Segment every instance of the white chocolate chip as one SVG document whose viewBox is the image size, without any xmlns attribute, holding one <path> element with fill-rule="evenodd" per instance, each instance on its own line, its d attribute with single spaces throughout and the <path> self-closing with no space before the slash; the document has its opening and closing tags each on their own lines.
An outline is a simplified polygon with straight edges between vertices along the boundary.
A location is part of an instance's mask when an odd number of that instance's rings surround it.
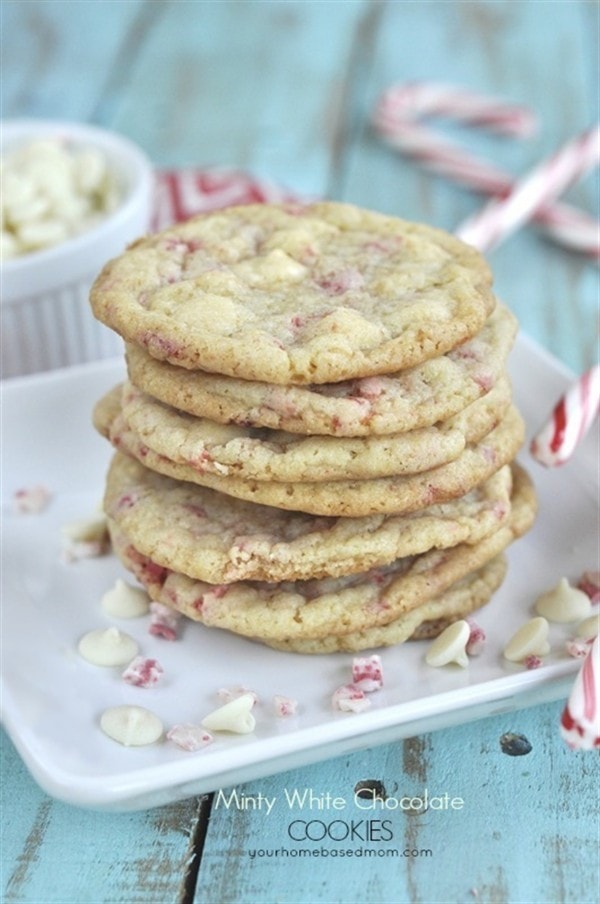
<svg viewBox="0 0 600 904">
<path fill-rule="evenodd" d="M 72 562 L 80 559 L 98 557 L 106 554 L 110 549 L 110 539 L 107 527 L 106 515 L 99 513 L 86 518 L 78 520 L 63 526 L 61 530 L 63 541 L 63 557 L 65 561 Z"/>
<path fill-rule="evenodd" d="M 81 656 L 92 664 L 104 667 L 112 667 L 126 665 L 138 654 L 138 643 L 129 635 L 113 627 L 106 629 L 96 629 L 85 634 L 79 641 L 78 650 Z"/>
<path fill-rule="evenodd" d="M 149 612 L 149 598 L 146 592 L 127 583 L 121 579 L 117 579 L 113 588 L 106 592 L 101 599 L 101 605 L 105 612 L 116 618 L 132 618 L 141 617 Z"/>
<path fill-rule="evenodd" d="M 584 640 L 593 640 L 600 632 L 600 613 L 596 613 L 583 620 L 578 626 L 576 632 L 576 636 Z"/>
<path fill-rule="evenodd" d="M 61 528 L 61 532 L 65 539 L 76 542 L 104 541 L 107 536 L 107 520 L 105 514 L 99 513 L 84 519 L 79 519 L 65 525 Z"/>
<path fill-rule="evenodd" d="M 504 657 L 511 662 L 523 662 L 530 656 L 540 657 L 546 655 L 550 650 L 548 639 L 549 624 L 545 617 L 535 617 L 521 626 L 508 642 L 504 650 Z"/>
<path fill-rule="evenodd" d="M 122 705 L 106 709 L 102 714 L 100 721 L 100 727 L 107 736 L 125 746 L 142 746 L 154 743 L 160 739 L 163 733 L 163 726 L 159 718 L 153 713 L 143 707 L 131 705 Z"/>
<path fill-rule="evenodd" d="M 254 702 L 254 696 L 250 694 L 243 694 L 222 706 L 205 717 L 202 721 L 202 726 L 210 731 L 226 731 L 241 734 L 251 733 L 255 727 L 255 719 L 251 712 Z"/>
<path fill-rule="evenodd" d="M 455 663 L 462 667 L 467 667 L 469 662 L 466 650 L 466 646 L 469 640 L 471 630 L 467 620 L 459 620 L 446 628 L 431 644 L 425 658 L 428 665 L 435 667 L 440 667 L 451 663 Z"/>
<path fill-rule="evenodd" d="M 552 622 L 565 623 L 578 621 L 586 617 L 591 612 L 591 601 L 586 593 L 570 585 L 567 579 L 563 577 L 555 587 L 540 596 L 536 601 L 535 608 L 537 613 Z"/>
</svg>

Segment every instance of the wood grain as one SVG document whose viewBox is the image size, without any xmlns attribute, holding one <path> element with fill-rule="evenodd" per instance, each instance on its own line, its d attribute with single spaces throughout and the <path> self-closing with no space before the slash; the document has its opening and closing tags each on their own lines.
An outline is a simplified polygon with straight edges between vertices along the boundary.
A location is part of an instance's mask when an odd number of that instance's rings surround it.
<svg viewBox="0 0 600 904">
<path fill-rule="evenodd" d="M 233 901 L 245 904 L 258 901 L 387 902 L 442 904 L 449 902 L 587 902 L 595 902 L 598 861 L 595 845 L 596 814 L 591 803 L 596 795 L 597 765 L 583 754 L 573 754 L 557 738 L 556 727 L 561 707 L 552 703 L 531 710 L 501 715 L 324 763 L 318 768 L 301 769 L 239 787 L 237 792 L 250 798 L 278 798 L 269 815 L 265 809 L 241 809 L 214 802 L 195 901 L 199 904 Z M 425 787 L 432 796 L 464 799 L 463 809 L 365 810 L 354 805 L 353 793 L 357 783 L 370 779 L 382 782 L 390 798 L 423 797 Z M 331 830 L 341 837 L 354 819 L 357 835 L 345 841 L 293 841 L 289 826 L 296 820 L 314 821 L 314 834 L 321 834 L 320 824 L 336 823 Z M 317 799 L 329 793 L 347 799 L 345 810 L 289 807 L 285 795 L 309 788 Z M 508 731 L 525 734 L 533 748 L 528 755 L 516 757 L 502 753 L 499 736 Z M 358 835 L 367 833 L 365 821 L 389 818 L 393 839 L 362 842 Z M 353 856 L 335 857 L 340 850 L 352 850 Z M 356 857 L 361 848 L 372 853 Z"/>
<path fill-rule="evenodd" d="M 6 904 L 25 901 L 46 904 L 50 902 L 153 902 L 177 902 L 185 900 L 189 871 L 194 869 L 199 817 L 203 809 L 199 800 L 195 798 L 151 811 L 120 814 L 93 812 L 69 806 L 48 798 L 32 781 L 9 739 L 2 731 L 0 738 L 3 777 L 1 857 L 2 865 L 2 899 Z"/>
<path fill-rule="evenodd" d="M 442 122 L 438 127 L 517 176 L 595 119 L 598 109 L 600 5 L 582 0 L 254 0 L 5 0 L 2 7 L 3 116 L 77 119 L 119 130 L 141 144 L 159 167 L 231 165 L 279 182 L 300 193 L 341 199 L 452 229 L 481 205 L 481 198 L 425 172 L 384 145 L 371 129 L 369 116 L 379 92 L 394 82 L 421 79 L 455 83 L 527 104 L 540 116 L 540 132 L 528 142 L 509 141 Z M 497 904 L 516 902 L 598 904 L 597 757 L 569 752 L 557 734 L 558 704 L 547 704 L 384 746 L 248 784 L 237 789 L 248 797 L 278 797 L 272 812 L 226 807 L 196 799 L 148 812 L 115 815 L 78 810 L 48 799 L 31 780 L 10 742 L 2 735 L 2 845 L 3 901 L 33 904 L 96 902 L 185 902 L 232 904 L 267 902 L 371 902 Z M 491 255 L 498 294 L 517 312 L 523 329 L 578 372 L 597 356 L 598 272 L 527 227 Z M 420 795 L 424 788 L 464 798 L 461 811 L 389 812 L 393 839 L 371 843 L 380 850 L 432 851 L 418 856 L 333 857 L 338 842 L 329 840 L 322 857 L 248 856 L 248 850 L 298 849 L 287 832 L 293 813 L 285 802 L 285 790 L 304 789 L 348 798 L 347 810 L 314 811 L 317 819 L 366 819 L 352 798 L 358 781 L 382 781 L 389 795 Z M 508 730 L 524 733 L 533 746 L 528 756 L 509 757 L 500 750 L 499 736 Z M 570 201 L 597 213 L 599 182 L 592 176 L 569 192 Z"/>
</svg>

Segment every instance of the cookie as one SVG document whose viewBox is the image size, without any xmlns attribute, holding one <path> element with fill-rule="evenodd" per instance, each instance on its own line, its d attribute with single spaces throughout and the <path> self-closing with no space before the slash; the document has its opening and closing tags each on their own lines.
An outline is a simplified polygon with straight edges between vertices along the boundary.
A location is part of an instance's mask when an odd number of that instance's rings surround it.
<svg viewBox="0 0 600 904">
<path fill-rule="evenodd" d="M 470 445 L 453 461 L 421 474 L 405 475 L 364 480 L 325 482 L 282 482 L 246 480 L 230 475 L 222 476 L 200 471 L 188 465 L 178 463 L 150 449 L 129 429 L 120 412 L 120 391 L 116 389 L 104 396 L 94 408 L 94 422 L 98 430 L 119 450 L 137 459 L 153 470 L 176 479 L 196 483 L 245 500 L 284 509 L 329 516 L 361 517 L 378 513 L 401 514 L 464 495 L 514 458 L 524 439 L 524 421 L 512 405 L 499 424 L 478 443 Z"/>
<path fill-rule="evenodd" d="M 215 585 L 243 580 L 282 581 L 341 576 L 362 571 L 435 548 L 477 543 L 509 519 L 512 478 L 510 466 L 505 466 L 483 484 L 461 498 L 445 504 L 436 505 L 407 516 L 376 515 L 362 519 L 318 517 L 249 503 L 193 484 L 176 481 L 150 470 L 134 460 L 118 453 L 114 457 L 107 476 L 104 503 L 105 512 L 139 551 L 159 565 Z"/>
<path fill-rule="evenodd" d="M 483 566 L 498 555 L 517 537 L 529 529 L 535 517 L 536 503 L 533 487 L 526 471 L 515 465 L 513 494 L 510 519 L 490 535 L 475 545 L 462 544 L 447 550 L 433 550 L 418 556 L 402 558 L 387 566 L 350 576 L 273 584 L 247 581 L 216 585 L 198 581 L 159 565 L 139 552 L 113 520 L 109 519 L 109 528 L 115 552 L 125 567 L 131 571 L 144 586 L 152 599 L 168 605 L 194 620 L 266 642 L 288 640 L 319 639 L 350 634 L 390 623 L 443 593 L 455 583 Z"/>
<path fill-rule="evenodd" d="M 354 436 L 376 435 L 403 432 L 429 426 L 454 415 L 491 389 L 502 373 L 517 331 L 517 320 L 504 305 L 498 304 L 479 333 L 447 354 L 428 360 L 410 369 L 392 374 L 335 383 L 307 386 L 282 386 L 189 370 L 156 360 L 139 346 L 130 343 L 125 347 L 130 381 L 146 393 L 179 410 L 222 423 L 235 423 L 311 435 Z"/>
<path fill-rule="evenodd" d="M 439 596 L 421 605 L 384 626 L 378 626 L 347 634 L 314 640 L 264 641 L 269 646 L 283 651 L 307 654 L 323 654 L 341 651 L 355 652 L 400 644 L 408 640 L 430 639 L 436 636 L 450 624 L 469 615 L 486 604 L 501 585 L 506 575 L 507 565 L 505 556 L 500 555 L 478 570 L 464 577 Z"/>
<path fill-rule="evenodd" d="M 91 289 L 91 303 L 95 316 L 126 339 L 146 349 L 154 357 L 184 367 L 279 384 L 327 383 L 397 371 L 443 354 L 478 333 L 495 305 L 489 268 L 477 250 L 438 230 L 333 201 L 304 205 L 250 205 L 209 213 L 137 241 L 120 257 L 107 263 Z"/>
<path fill-rule="evenodd" d="M 198 471 L 219 476 L 232 476 L 246 480 L 286 482 L 316 482 L 371 478 L 424 472 L 456 459 L 469 443 L 476 442 L 492 430 L 510 405 L 511 391 L 507 380 L 502 380 L 486 395 L 446 422 L 406 433 L 354 438 L 336 437 L 310 437 L 262 428 L 254 428 L 221 424 L 181 412 L 156 400 L 127 383 L 123 385 L 121 400 L 121 417 L 138 441 L 157 454 Z"/>
</svg>

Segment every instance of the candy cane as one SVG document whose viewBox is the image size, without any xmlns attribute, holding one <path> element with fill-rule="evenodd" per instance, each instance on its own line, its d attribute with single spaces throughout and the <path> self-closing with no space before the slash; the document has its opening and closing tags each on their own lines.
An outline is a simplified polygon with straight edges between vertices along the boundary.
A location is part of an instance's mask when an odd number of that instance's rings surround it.
<svg viewBox="0 0 600 904">
<path fill-rule="evenodd" d="M 536 167 L 522 179 L 514 183 L 506 198 L 490 201 L 480 212 L 463 223 L 456 231 L 458 237 L 483 251 L 489 251 L 533 216 L 540 209 L 546 207 L 568 187 L 600 162 L 600 127 L 594 127 L 582 133 Z M 596 226 L 596 252 L 600 254 L 600 232 Z"/>
<path fill-rule="evenodd" d="M 382 94 L 376 104 L 373 116 L 374 125 L 381 135 L 394 147 L 417 160 L 425 168 L 450 178 L 478 192 L 494 196 L 505 197 L 511 191 L 513 180 L 511 175 L 492 164 L 475 156 L 430 128 L 419 123 L 420 118 L 434 114 L 442 115 L 476 126 L 518 137 L 525 137 L 534 131 L 536 123 L 532 114 L 525 108 L 443 84 L 412 83 L 407 85 L 393 86 Z M 596 258 L 599 256 L 598 223 L 585 213 L 565 204 L 555 202 L 536 209 L 532 217 L 552 240 Z"/>
<path fill-rule="evenodd" d="M 554 408 L 551 416 L 531 442 L 529 451 L 539 463 L 549 467 L 564 464 L 571 456 L 590 428 L 600 409 L 600 366 L 596 365 L 584 373 L 578 380 L 574 382 L 560 399 Z"/>
<path fill-rule="evenodd" d="M 600 693 L 600 638 L 596 638 L 585 658 L 575 681 L 567 703 L 563 711 L 560 722 L 560 731 L 561 735 L 570 748 L 576 750 L 589 750 L 600 747 L 600 711 L 599 707 Z"/>
</svg>

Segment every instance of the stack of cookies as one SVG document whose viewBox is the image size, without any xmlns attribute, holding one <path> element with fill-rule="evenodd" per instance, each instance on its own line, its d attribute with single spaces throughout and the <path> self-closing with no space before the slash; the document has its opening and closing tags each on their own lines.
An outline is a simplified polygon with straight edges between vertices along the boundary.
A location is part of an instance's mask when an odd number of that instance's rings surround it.
<svg viewBox="0 0 600 904">
<path fill-rule="evenodd" d="M 503 550 L 532 525 L 536 498 L 526 473 L 513 461 L 525 435 L 522 419 L 513 404 L 505 364 L 518 327 L 512 314 L 493 296 L 489 268 L 476 251 L 443 232 L 335 202 L 305 205 L 248 205 L 201 216 L 139 241 L 103 269 L 91 292 L 94 315 L 125 338 L 128 379 L 98 402 L 93 416 L 97 428 L 117 449 L 107 477 L 105 507 L 115 552 L 155 599 L 208 626 L 219 627 L 281 649 L 309 653 L 367 649 L 435 635 L 445 626 L 485 604 L 506 573 Z"/>
</svg>

